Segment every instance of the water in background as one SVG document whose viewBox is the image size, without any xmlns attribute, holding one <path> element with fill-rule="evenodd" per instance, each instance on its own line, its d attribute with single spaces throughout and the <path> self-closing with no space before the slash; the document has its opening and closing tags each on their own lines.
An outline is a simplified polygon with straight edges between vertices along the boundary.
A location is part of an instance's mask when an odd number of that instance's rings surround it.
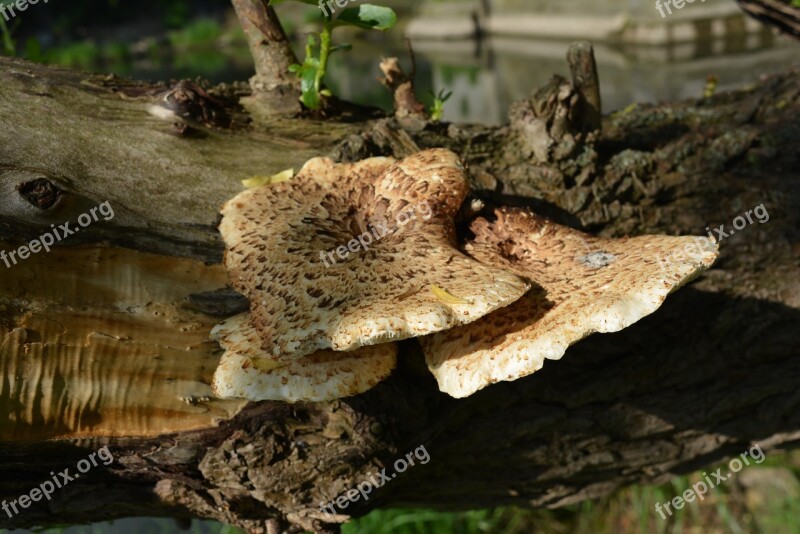
<svg viewBox="0 0 800 534">
<path fill-rule="evenodd" d="M 764 33 L 738 42 L 700 42 L 668 47 L 595 45 L 604 113 L 619 110 L 635 102 L 671 101 L 701 97 L 709 75 L 717 77 L 717 91 L 741 87 L 758 80 L 760 75 L 784 69 L 800 60 L 800 44 Z M 449 121 L 500 124 L 505 122 L 509 104 L 529 96 L 534 89 L 545 84 L 553 74 L 569 75 L 566 57 L 569 42 L 497 37 L 483 40 L 426 42 L 415 44 L 418 93 L 422 96 L 442 90 L 452 91 L 453 95 L 445 104 L 444 118 Z M 391 100 L 386 92 L 375 80 L 380 74 L 372 51 L 377 47 L 373 44 L 365 47 L 356 46 L 351 55 L 338 57 L 333 65 L 329 82 L 341 97 L 353 101 L 390 107 Z M 388 42 L 379 47 L 383 55 L 397 55 L 409 67 L 408 53 L 403 44 Z M 359 55 L 358 48 L 367 48 L 367 53 Z"/>
<path fill-rule="evenodd" d="M 666 46 L 596 44 L 595 49 L 605 113 L 621 109 L 635 102 L 673 101 L 701 97 L 709 75 L 718 78 L 717 91 L 741 87 L 758 80 L 759 76 L 800 63 L 800 43 L 763 32 L 746 38 L 702 41 Z M 528 97 L 534 89 L 545 84 L 553 74 L 570 75 L 565 58 L 569 41 L 498 37 L 491 37 L 480 40 L 412 42 L 416 58 L 416 84 L 419 97 L 428 104 L 439 90 L 452 91 L 452 96 L 444 105 L 444 119 L 453 122 L 471 122 L 497 125 L 505 122 L 508 108 L 514 101 Z M 408 72 L 412 67 L 406 44 L 391 34 L 368 35 L 343 38 L 354 45 L 353 51 L 333 55 L 327 82 L 337 96 L 358 103 L 391 109 L 391 94 L 377 81 L 381 74 L 378 65 L 381 56 L 398 56 Z M 203 76 L 214 82 L 228 82 L 247 79 L 253 72 L 246 48 L 240 45 L 234 48 L 216 47 L 212 50 L 165 55 L 160 61 L 139 63 L 122 70 L 106 64 L 106 69 L 131 77 L 151 80 Z M 298 43 L 305 38 L 300 34 Z"/>
<path fill-rule="evenodd" d="M 596 41 L 595 48 L 605 114 L 638 102 L 671 101 L 701 97 L 709 75 L 718 79 L 717 91 L 744 86 L 757 80 L 763 74 L 784 69 L 800 60 L 800 43 L 772 35 L 768 29 L 751 31 L 758 23 L 745 19 L 751 30 L 744 34 L 715 31 L 713 38 L 711 28 L 730 26 L 730 16 L 690 23 L 699 29 L 693 39 L 655 46 L 621 41 Z M 570 40 L 526 37 L 500 37 L 441 39 L 433 38 L 414 38 L 417 92 L 423 102 L 432 103 L 432 93 L 452 90 L 452 96 L 444 105 L 445 121 L 503 124 L 511 102 L 528 97 L 534 89 L 545 84 L 553 74 L 569 75 L 565 57 Z M 201 76 L 213 82 L 245 81 L 253 72 L 251 58 L 231 10 L 222 18 L 197 20 L 161 37 L 142 37 L 137 42 L 96 44 L 84 42 L 43 51 L 29 45 L 28 58 L 145 80 L 166 80 Z M 441 31 L 442 35 L 458 26 L 458 19 L 448 20 L 436 16 L 419 19 L 409 6 L 399 7 L 401 26 L 386 33 L 374 32 L 349 33 L 345 31 L 334 34 L 334 41 L 354 44 L 352 52 L 333 54 L 327 82 L 335 94 L 350 101 L 391 110 L 391 95 L 378 81 L 380 57 L 397 56 L 408 72 L 412 66 L 402 32 L 417 20 L 427 20 L 429 34 Z M 307 34 L 317 28 L 307 23 L 310 7 L 299 5 L 301 10 L 289 11 L 283 23 L 295 40 L 295 50 L 301 55 Z M 638 29 L 637 40 L 646 27 L 645 41 L 666 27 L 657 17 Z M 561 13 L 561 25 L 571 29 L 573 15 Z M 575 14 L 576 27 L 586 27 L 586 16 Z"/>
</svg>

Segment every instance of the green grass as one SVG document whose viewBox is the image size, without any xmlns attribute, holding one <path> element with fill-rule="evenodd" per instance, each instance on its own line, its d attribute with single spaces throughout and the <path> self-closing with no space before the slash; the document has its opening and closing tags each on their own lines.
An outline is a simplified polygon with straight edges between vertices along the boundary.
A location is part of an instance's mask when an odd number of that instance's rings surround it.
<svg viewBox="0 0 800 534">
<path fill-rule="evenodd" d="M 29 60 L 40 63 L 58 65 L 90 71 L 113 72 L 124 77 L 130 73 L 135 63 L 155 68 L 168 66 L 177 73 L 190 73 L 196 76 L 211 76 L 228 68 L 242 57 L 245 63 L 250 59 L 243 31 L 238 27 L 225 28 L 215 21 L 208 19 L 199 19 L 187 24 L 180 29 L 168 32 L 164 41 L 155 39 L 143 40 L 147 45 L 146 52 L 134 58 L 129 43 L 115 42 L 98 43 L 92 40 L 83 40 L 44 49 L 34 37 L 23 44 L 14 42 L 9 32 L 3 32 L 2 17 L 0 17 L 0 54 L 5 49 L 10 56 L 16 53 Z"/>
<path fill-rule="evenodd" d="M 553 534 L 667 534 L 711 532 L 753 534 L 779 534 L 800 532 L 800 499 L 778 494 L 762 495 L 764 505 L 755 510 L 750 509 L 745 491 L 737 482 L 736 475 L 708 492 L 703 500 L 689 503 L 664 521 L 655 510 L 656 503 L 665 503 L 703 479 L 702 472 L 710 473 L 720 467 L 727 471 L 727 462 L 672 479 L 669 483 L 658 486 L 635 486 L 619 489 L 608 497 L 554 510 L 533 510 L 509 507 L 467 512 L 445 513 L 426 510 L 379 510 L 343 526 L 342 534 L 453 534 L 502 533 L 515 534 L 530 533 Z M 796 477 L 800 474 L 800 453 L 781 455 L 773 452 L 762 464 L 745 467 L 742 471 L 769 467 L 786 469 Z"/>
<path fill-rule="evenodd" d="M 216 41 L 222 37 L 223 33 L 223 29 L 221 25 L 214 20 L 206 19 L 198 19 L 177 30 L 173 31 L 169 33 L 169 41 L 175 49 L 184 50 L 195 48 L 207 48 L 215 45 Z"/>
</svg>

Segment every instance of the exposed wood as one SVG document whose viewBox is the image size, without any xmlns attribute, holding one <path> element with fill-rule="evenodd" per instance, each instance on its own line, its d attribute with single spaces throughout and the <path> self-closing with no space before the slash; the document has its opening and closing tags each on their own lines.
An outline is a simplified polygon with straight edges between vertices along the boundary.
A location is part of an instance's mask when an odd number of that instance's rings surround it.
<svg viewBox="0 0 800 534">
<path fill-rule="evenodd" d="M 748 90 L 685 103 L 635 107 L 605 119 L 602 137 L 580 136 L 581 117 L 572 98 L 577 89 L 564 80 L 537 92 L 509 128 L 431 125 L 405 132 L 390 120 L 345 124 L 258 118 L 244 129 L 202 128 L 191 137 L 174 134 L 173 124 L 146 113 L 155 96 L 123 97 L 122 83 L 0 58 L 0 249 L 8 250 L 108 199 L 117 215 L 65 240 L 63 249 L 33 257 L 9 269 L 0 263 L 0 323 L 4 380 L 0 395 L 0 499 L 12 500 L 107 443 L 115 460 L 11 518 L 0 515 L 0 526 L 26 526 L 144 514 L 211 517 L 256 531 L 294 527 L 323 531 L 347 517 L 385 506 L 460 508 L 506 504 L 558 506 L 605 494 L 624 484 L 656 482 L 740 452 L 757 440 L 767 453 L 800 441 L 800 260 L 798 156 L 800 105 L 800 71 L 770 76 Z M 214 229 L 219 205 L 241 189 L 240 179 L 296 167 L 312 155 L 331 153 L 343 160 L 416 147 L 449 146 L 469 162 L 473 181 L 485 203 L 528 204 L 554 219 L 610 236 L 654 231 L 700 235 L 763 203 L 771 218 L 766 223 L 753 222 L 723 242 L 720 262 L 694 285 L 669 298 L 662 309 L 622 333 L 589 337 L 527 379 L 497 384 L 458 402 L 438 392 L 413 340 L 402 342 L 400 368 L 389 380 L 365 394 L 337 402 L 293 405 L 266 401 L 241 407 L 200 399 L 216 349 L 203 341 L 217 317 L 179 305 L 191 293 L 222 288 L 221 245 Z M 328 518 L 319 507 L 373 475 L 423 445 L 431 461 L 408 469 L 372 495 Z M 82 377 L 93 377 L 86 387 L 113 392 L 114 384 L 96 386 L 91 369 L 107 369 L 93 359 L 115 355 L 113 376 L 123 379 L 134 398 L 147 397 L 152 409 L 116 406 L 118 395 L 83 401 Z M 66 380 L 73 392 L 65 402 L 79 412 L 44 418 L 40 405 L 57 380 Z M 545 140 L 544 161 L 536 158 L 530 125 L 539 119 Z M 52 208 L 47 186 L 16 187 L 43 178 L 62 191 Z M 155 429 L 181 430 L 167 435 L 141 437 Z M 115 418 L 125 421 L 125 437 L 112 428 Z M 166 358 L 147 368 L 148 355 Z M 182 380 L 158 382 L 166 374 Z M 190 395 L 197 403 L 175 402 Z"/>
<path fill-rule="evenodd" d="M 33 256 L 4 271 L 0 283 L 2 300 L 25 304 L 25 310 L 13 305 L 3 307 L 0 316 L 0 368 L 5 379 L 0 384 L 0 405 L 7 407 L 0 419 L 0 439 L 17 441 L 84 438 L 98 436 L 151 436 L 212 427 L 239 412 L 246 402 L 214 399 L 209 384 L 219 360 L 219 347 L 208 339 L 208 331 L 217 322 L 214 317 L 187 309 L 186 296 L 215 290 L 226 285 L 226 276 L 220 265 L 207 266 L 196 260 L 179 259 L 102 246 L 84 246 L 59 249 Z M 12 250 L 10 243 L 0 243 L 1 250 Z"/>
</svg>

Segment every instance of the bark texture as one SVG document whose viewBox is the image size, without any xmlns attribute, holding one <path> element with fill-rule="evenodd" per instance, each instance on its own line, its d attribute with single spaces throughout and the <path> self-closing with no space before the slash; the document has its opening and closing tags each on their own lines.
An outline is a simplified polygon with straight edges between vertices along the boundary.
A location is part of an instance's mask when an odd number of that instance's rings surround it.
<svg viewBox="0 0 800 534">
<path fill-rule="evenodd" d="M 296 76 L 288 71 L 289 66 L 298 62 L 289 40 L 273 7 L 269 5 L 269 0 L 231 0 L 240 23 L 245 33 L 257 73 L 250 81 L 254 96 L 248 100 L 254 112 L 268 115 L 275 114 L 292 115 L 300 112 L 300 83 Z"/>
<path fill-rule="evenodd" d="M 604 120 L 602 132 L 585 130 L 579 88 L 559 78 L 514 109 L 509 126 L 498 128 L 433 123 L 406 132 L 392 118 L 345 124 L 255 118 L 230 129 L 194 123 L 192 136 L 182 124 L 147 112 L 170 87 L 153 88 L 0 58 L 0 249 L 9 250 L 109 199 L 117 215 L 70 236 L 59 249 L 0 269 L 0 366 L 0 499 L 12 500 L 106 444 L 115 462 L 95 469 L 12 518 L 0 515 L 1 526 L 14 527 L 95 520 L 139 514 L 213 517 L 260 533 L 302 528 L 324 531 L 348 517 L 391 505 L 454 509 L 509 504 L 555 507 L 606 494 L 624 484 L 657 482 L 739 453 L 756 440 L 765 451 L 795 447 L 800 439 L 800 259 L 798 148 L 800 141 L 800 71 L 772 75 L 741 91 L 683 103 L 633 106 Z M 365 394 L 331 403 L 291 405 L 273 402 L 225 406 L 202 394 L 218 349 L 203 336 L 214 322 L 242 304 L 228 293 L 208 293 L 224 286 L 218 266 L 222 249 L 215 228 L 218 207 L 241 188 L 240 179 L 298 166 L 312 155 L 329 154 L 341 160 L 377 155 L 402 156 L 418 148 L 450 146 L 468 161 L 475 193 L 489 208 L 500 203 L 527 205 L 554 220 L 609 236 L 650 232 L 702 235 L 763 203 L 770 221 L 750 224 L 721 242 L 722 258 L 706 276 L 669 298 L 659 311 L 620 333 L 591 336 L 529 378 L 492 386 L 460 401 L 439 393 L 414 340 L 402 342 L 400 367 L 390 379 Z M 319 507 L 335 498 L 422 445 L 431 461 L 410 468 L 331 519 Z M 242 119 L 235 87 L 210 90 L 234 118 Z M 115 404 L 120 379 L 134 398 L 153 400 L 151 411 Z M 75 399 L 86 387 L 94 393 L 70 410 L 57 410 L 59 399 Z M 116 354 L 114 367 L 100 361 Z M 187 411 L 199 424 L 186 425 Z M 149 397 L 135 388 L 159 392 Z M 114 282 L 115 272 L 129 285 Z"/>
</svg>

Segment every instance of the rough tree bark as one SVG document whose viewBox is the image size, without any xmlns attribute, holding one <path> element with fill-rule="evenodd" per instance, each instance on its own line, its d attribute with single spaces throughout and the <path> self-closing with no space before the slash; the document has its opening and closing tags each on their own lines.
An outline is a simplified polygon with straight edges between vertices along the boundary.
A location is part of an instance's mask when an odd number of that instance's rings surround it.
<svg viewBox="0 0 800 534">
<path fill-rule="evenodd" d="M 114 455 L 114 464 L 98 468 L 11 518 L 0 512 L 0 526 L 15 527 L 158 514 L 215 518 L 259 533 L 301 528 L 325 531 L 346 517 L 326 518 L 318 507 L 423 444 L 431 462 L 413 467 L 345 512 L 357 516 L 379 506 L 418 506 L 452 509 L 508 504 L 555 507 L 603 495 L 627 483 L 655 483 L 740 452 L 754 440 L 768 452 L 796 446 L 800 437 L 800 256 L 798 156 L 800 105 L 800 70 L 773 75 L 742 91 L 684 103 L 637 106 L 604 119 L 602 135 L 580 128 L 581 90 L 558 78 L 513 110 L 510 125 L 502 128 L 433 124 L 407 133 L 390 118 L 340 124 L 258 117 L 248 124 L 225 86 L 209 93 L 225 103 L 235 128 L 176 125 L 146 112 L 168 90 L 3 59 L 0 68 L 0 250 L 8 251 L 107 200 L 115 218 L 96 222 L 54 249 L 0 269 L 0 499 L 12 500 L 106 444 Z M 218 206 L 241 189 L 240 179 L 297 166 L 314 154 L 350 159 L 379 154 L 397 155 L 431 146 L 449 146 L 468 161 L 473 186 L 486 203 L 526 204 L 556 220 L 609 236 L 650 232 L 702 234 L 763 203 L 770 215 L 769 223 L 754 223 L 723 242 L 718 265 L 691 286 L 670 297 L 658 312 L 618 334 L 591 336 L 529 378 L 495 385 L 459 401 L 439 393 L 413 339 L 402 343 L 400 367 L 391 378 L 366 394 L 331 403 L 305 404 L 222 402 L 211 397 L 208 384 L 220 351 L 207 337 L 211 326 L 243 304 L 226 293 L 208 293 L 226 286 L 216 225 Z"/>
<path fill-rule="evenodd" d="M 251 112 L 255 113 L 292 115 L 300 111 L 300 83 L 296 76 L 288 72 L 288 67 L 298 62 L 290 42 L 274 9 L 267 0 L 231 0 L 245 34 L 254 62 L 256 73 L 249 81 L 254 95 L 244 101 L 250 105 Z"/>
</svg>

